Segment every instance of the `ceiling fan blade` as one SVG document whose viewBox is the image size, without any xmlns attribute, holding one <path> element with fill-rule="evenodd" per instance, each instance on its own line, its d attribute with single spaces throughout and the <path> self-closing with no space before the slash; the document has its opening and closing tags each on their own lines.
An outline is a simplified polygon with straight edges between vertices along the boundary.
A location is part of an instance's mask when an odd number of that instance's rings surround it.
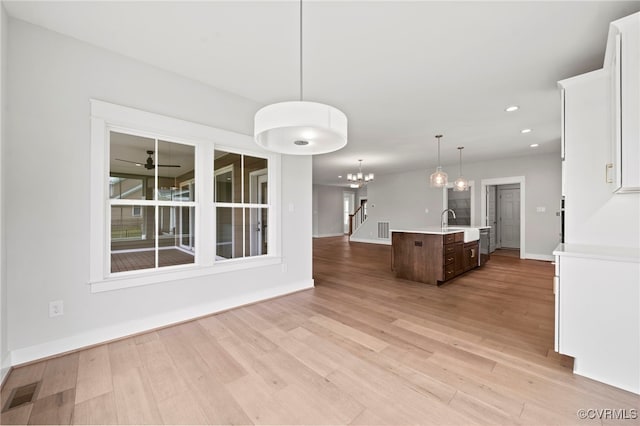
<svg viewBox="0 0 640 426">
<path fill-rule="evenodd" d="M 138 165 L 141 165 L 141 163 L 139 162 L 127 160 L 117 158 L 114 160 L 119 161 L 125 162 Z"/>
<path fill-rule="evenodd" d="M 160 164 L 160 165 L 157 166 L 159 167 L 182 167 L 179 165 L 164 165 Z"/>
</svg>

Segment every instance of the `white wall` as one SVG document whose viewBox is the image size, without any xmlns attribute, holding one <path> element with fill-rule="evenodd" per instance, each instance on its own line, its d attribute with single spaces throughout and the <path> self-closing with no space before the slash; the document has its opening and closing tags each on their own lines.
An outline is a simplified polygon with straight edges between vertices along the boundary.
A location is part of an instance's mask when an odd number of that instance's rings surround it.
<svg viewBox="0 0 640 426">
<path fill-rule="evenodd" d="M 320 237 L 336 236 L 344 234 L 343 214 L 343 196 L 344 192 L 356 192 L 348 188 L 313 184 L 313 237 Z M 354 203 L 358 203 L 357 196 Z"/>
<path fill-rule="evenodd" d="M 5 156 L 6 198 L 13 201 L 5 207 L 6 232 L 8 319 L 8 344 L 14 364 L 257 300 L 312 286 L 311 157 L 283 157 L 281 193 L 283 265 L 275 265 L 147 286 L 90 294 L 89 289 L 89 221 L 90 97 L 245 134 L 252 134 L 253 114 L 261 106 L 247 100 L 23 22 L 9 18 L 8 103 L 10 107 Z M 48 301 L 64 300 L 64 316 L 48 318 Z"/>
<path fill-rule="evenodd" d="M 7 337 L 7 297 L 6 262 L 5 229 L 4 222 L 5 216 L 4 211 L 5 207 L 4 198 L 5 194 L 4 187 L 5 181 L 4 176 L 4 172 L 5 128 L 6 130 L 5 121 L 6 79 L 8 27 L 8 19 L 4 6 L 0 2 L 0 384 L 7 373 L 10 362 Z"/>
<path fill-rule="evenodd" d="M 473 225 L 480 225 L 481 197 L 481 180 L 517 176 L 525 176 L 526 257 L 535 258 L 552 258 L 552 252 L 560 240 L 560 217 L 555 214 L 560 210 L 561 194 L 561 163 L 559 153 L 527 156 L 464 164 L 464 176 L 476 183 L 473 188 L 475 201 Z M 390 229 L 440 226 L 440 215 L 443 209 L 443 191 L 429 187 L 428 178 L 432 170 L 415 170 L 402 173 L 387 175 L 377 175 L 375 182 L 368 185 L 369 218 L 353 237 L 362 240 L 371 240 L 377 236 L 377 221 L 390 221 Z M 455 179 L 458 165 L 443 165 L 443 169 L 449 173 L 451 179 Z M 536 207 L 545 207 L 546 211 L 542 214 L 536 211 Z"/>
</svg>

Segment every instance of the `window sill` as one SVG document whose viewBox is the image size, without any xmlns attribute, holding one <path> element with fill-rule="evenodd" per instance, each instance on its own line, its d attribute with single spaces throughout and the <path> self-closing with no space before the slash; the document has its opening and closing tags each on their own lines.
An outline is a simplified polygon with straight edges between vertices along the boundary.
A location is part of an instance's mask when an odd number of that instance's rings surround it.
<svg viewBox="0 0 640 426">
<path fill-rule="evenodd" d="M 91 293 L 96 293 L 121 289 L 155 284 L 160 283 L 187 279 L 216 274 L 280 264 L 282 261 L 282 257 L 270 256 L 260 256 L 262 257 L 251 258 L 233 259 L 217 262 L 212 266 L 206 266 L 202 267 L 192 266 L 177 267 L 170 270 L 166 270 L 150 272 L 142 272 L 125 276 L 108 278 L 103 280 L 89 282 Z"/>
</svg>

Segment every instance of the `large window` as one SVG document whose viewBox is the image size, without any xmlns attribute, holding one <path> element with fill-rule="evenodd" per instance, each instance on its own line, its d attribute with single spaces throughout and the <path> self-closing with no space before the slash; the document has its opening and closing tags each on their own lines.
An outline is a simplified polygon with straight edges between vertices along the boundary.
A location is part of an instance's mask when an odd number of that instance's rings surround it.
<svg viewBox="0 0 640 426">
<path fill-rule="evenodd" d="M 215 150 L 213 166 L 215 172 L 214 195 L 214 202 L 216 209 L 216 260 L 264 255 L 268 253 L 268 220 L 269 214 L 268 191 L 268 159 L 219 150 Z"/>
<path fill-rule="evenodd" d="M 277 239 L 278 217 L 272 209 L 278 176 L 273 166 L 279 164 L 279 156 L 259 152 L 250 137 L 98 101 L 92 101 L 92 147 L 91 274 L 92 290 L 99 291 L 153 283 L 279 262 Z"/>
<path fill-rule="evenodd" d="M 193 145 L 113 131 L 109 131 L 110 160 L 109 164 L 110 246 L 110 272 L 115 273 L 134 270 L 153 269 L 169 266 L 195 263 L 193 241 L 196 200 L 194 191 L 195 149 Z"/>
</svg>

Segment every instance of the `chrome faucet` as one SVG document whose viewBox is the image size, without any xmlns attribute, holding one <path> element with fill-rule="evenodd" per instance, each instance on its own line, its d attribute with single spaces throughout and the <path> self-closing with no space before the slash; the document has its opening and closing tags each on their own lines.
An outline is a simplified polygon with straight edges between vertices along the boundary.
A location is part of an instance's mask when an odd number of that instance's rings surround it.
<svg viewBox="0 0 640 426">
<path fill-rule="evenodd" d="M 449 208 L 450 209 L 445 209 L 441 214 L 441 229 L 446 229 L 447 225 L 445 225 L 445 217 L 447 213 L 447 212 L 451 212 L 453 216 L 453 219 L 456 219 L 456 215 L 454 210 Z"/>
</svg>

